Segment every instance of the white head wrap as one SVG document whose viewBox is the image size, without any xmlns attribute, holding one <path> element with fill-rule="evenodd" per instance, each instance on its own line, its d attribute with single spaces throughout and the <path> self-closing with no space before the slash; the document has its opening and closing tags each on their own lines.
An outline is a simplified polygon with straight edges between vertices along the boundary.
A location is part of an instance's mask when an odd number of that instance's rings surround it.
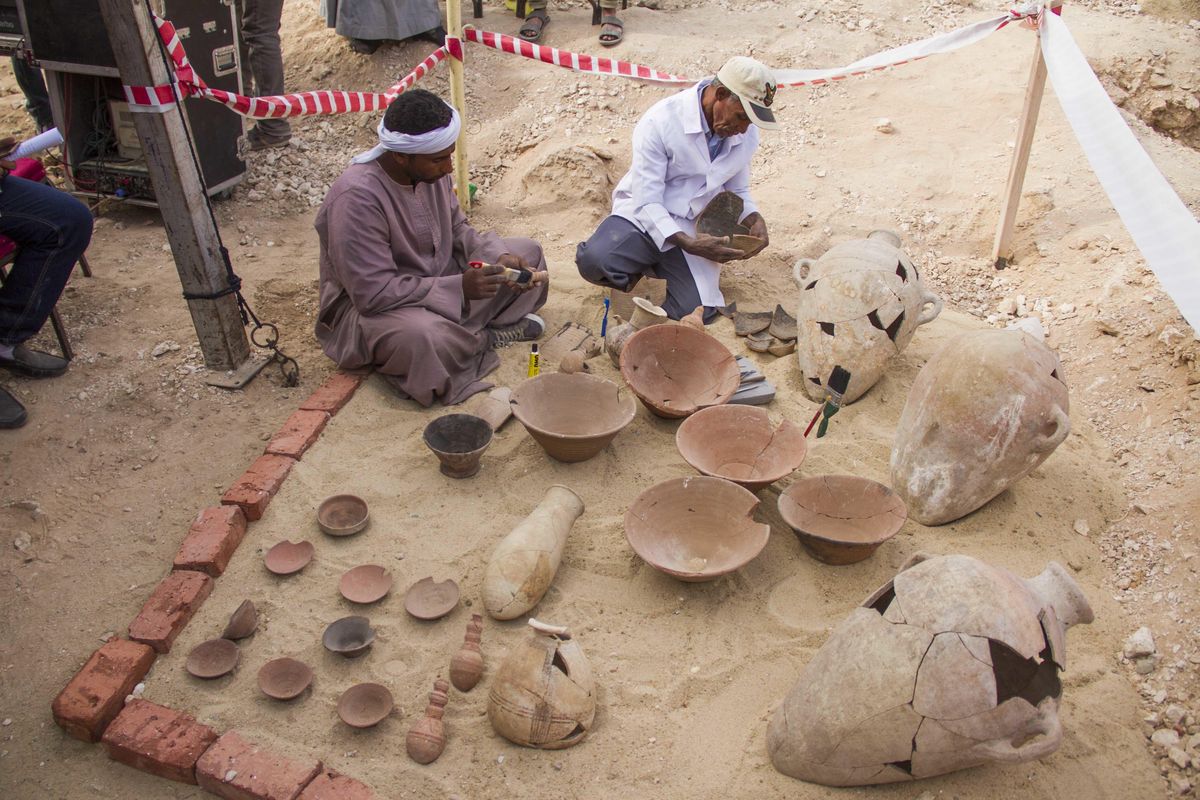
<svg viewBox="0 0 1200 800">
<path fill-rule="evenodd" d="M 420 134 L 406 134 L 389 130 L 381 119 L 377 129 L 379 144 L 353 158 L 351 163 L 360 164 L 375 160 L 385 152 L 389 151 L 407 154 L 417 154 L 424 155 L 438 153 L 448 148 L 456 142 L 461 129 L 461 120 L 458 111 L 447 104 L 451 111 L 451 121 L 445 126 Z"/>
</svg>

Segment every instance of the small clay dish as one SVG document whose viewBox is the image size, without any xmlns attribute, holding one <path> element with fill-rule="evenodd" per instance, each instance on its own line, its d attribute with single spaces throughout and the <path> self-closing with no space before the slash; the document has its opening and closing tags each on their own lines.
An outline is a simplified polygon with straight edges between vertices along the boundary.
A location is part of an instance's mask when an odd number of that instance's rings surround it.
<svg viewBox="0 0 1200 800">
<path fill-rule="evenodd" d="M 370 521 L 366 501 L 352 494 L 338 494 L 325 499 L 320 505 L 317 512 L 317 519 L 320 529 L 328 535 L 337 537 L 354 535 L 365 529 Z"/>
<path fill-rule="evenodd" d="M 751 492 L 731 482 L 715 477 L 694 476 L 669 480 L 644 491 L 627 511 L 624 522 L 627 539 L 636 553 L 654 568 L 685 581 L 694 582 L 711 580 L 740 568 L 757 556 L 766 545 L 770 531 L 769 526 L 752 519 L 759 502 Z"/>
<path fill-rule="evenodd" d="M 253 602 L 248 599 L 243 601 L 231 616 L 221 636 L 226 639 L 233 640 L 238 640 L 248 637 L 254 633 L 258 624 L 258 616 L 256 608 Z"/>
<path fill-rule="evenodd" d="M 329 650 L 349 658 L 359 657 L 370 648 L 375 638 L 375 631 L 371 628 L 368 618 L 360 616 L 348 616 L 331 623 L 326 629 L 322 638 L 323 645 Z"/>
<path fill-rule="evenodd" d="M 194 647 L 187 657 L 185 668 L 193 676 L 204 679 L 213 679 L 228 674 L 236 667 L 240 659 L 240 650 L 236 643 L 224 638 L 219 638 L 206 641 Z"/>
<path fill-rule="evenodd" d="M 451 580 L 435 583 L 432 577 L 426 577 L 413 584 L 406 593 L 405 602 L 406 611 L 415 618 L 423 620 L 435 620 L 444 616 L 454 609 L 459 602 L 460 594 L 456 581 Z"/>
<path fill-rule="evenodd" d="M 806 440 L 800 428 L 785 419 L 776 429 L 772 427 L 767 411 L 760 407 L 730 404 L 704 409 L 687 418 L 677 429 L 676 443 L 680 453 L 689 464 L 703 474 L 729 480 L 755 492 L 795 471 L 804 460 L 807 451 Z"/>
<path fill-rule="evenodd" d="M 625 388 L 602 378 L 578 372 L 573 374 L 547 372 L 525 381 L 513 392 L 511 403 L 514 414 L 531 436 L 554 459 L 566 462 L 584 461 L 600 453 L 635 418 L 637 405 L 635 399 Z"/>
<path fill-rule="evenodd" d="M 476 474 L 480 467 L 480 458 L 492 441 L 493 427 L 484 419 L 470 414 L 459 413 L 445 415 L 429 423 L 424 430 L 423 438 L 426 445 L 437 457 L 441 465 L 440 469 L 443 474 L 453 478 L 467 478 Z"/>
<path fill-rule="evenodd" d="M 346 724 L 356 728 L 369 728 L 379 723 L 389 715 L 394 705 L 393 697 L 387 687 L 374 683 L 363 683 L 351 687 L 342 694 L 337 705 L 337 713 Z"/>
<path fill-rule="evenodd" d="M 734 234 L 730 236 L 730 247 L 740 250 L 746 255 L 756 252 L 764 243 L 762 239 L 757 237 L 743 234 Z"/>
<path fill-rule="evenodd" d="M 746 344 L 747 348 L 755 352 L 768 352 L 774 340 L 770 333 L 764 330 L 760 332 L 749 334 L 746 338 Z"/>
<path fill-rule="evenodd" d="M 620 354 L 621 376 L 643 403 L 657 416 L 669 418 L 683 418 L 703 408 L 727 403 L 740 384 L 740 371 L 733 355 L 721 342 L 706 333 L 684 325 L 658 325 L 635 332 L 626 342 Z"/>
<path fill-rule="evenodd" d="M 864 478 L 845 475 L 823 475 L 797 480 L 780 495 L 778 509 L 782 518 L 797 534 L 801 542 L 813 557 L 827 564 L 840 565 L 854 563 L 870 556 L 880 545 L 898 532 L 907 518 L 907 509 L 902 499 L 887 486 Z"/>
<path fill-rule="evenodd" d="M 343 597 L 353 603 L 366 604 L 373 603 L 383 598 L 391 590 L 393 583 L 393 576 L 382 566 L 368 564 L 355 567 L 343 574 L 339 582 L 339 590 Z"/>
<path fill-rule="evenodd" d="M 289 575 L 300 571 L 312 560 L 315 549 L 313 544 L 308 541 L 295 542 L 287 541 L 282 541 L 270 548 L 264 556 L 264 562 L 268 570 L 278 575 Z"/>
<path fill-rule="evenodd" d="M 269 697 L 279 700 L 290 700 L 299 696 L 312 683 L 313 671 L 309 666 L 293 658 L 283 657 L 268 662 L 260 668 L 257 678 L 261 691 Z"/>
</svg>

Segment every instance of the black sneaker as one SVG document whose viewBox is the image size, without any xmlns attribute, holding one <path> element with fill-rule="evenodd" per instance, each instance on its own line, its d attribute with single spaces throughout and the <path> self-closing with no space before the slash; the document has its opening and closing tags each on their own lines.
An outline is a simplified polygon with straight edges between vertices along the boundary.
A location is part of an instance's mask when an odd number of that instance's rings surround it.
<svg viewBox="0 0 1200 800">
<path fill-rule="evenodd" d="M 0 386 L 0 429 L 15 429 L 23 426 L 27 420 L 27 414 L 23 405 L 10 393 Z"/>
<path fill-rule="evenodd" d="M 16 346 L 11 357 L 7 358 L 0 357 L 0 367 L 7 369 L 12 372 L 34 378 L 56 377 L 62 374 L 67 370 L 68 362 L 65 358 L 51 354 L 33 350 L 22 344 Z"/>
<path fill-rule="evenodd" d="M 501 328 L 488 328 L 491 349 L 496 349 L 522 342 L 536 341 L 545 330 L 545 322 L 540 316 L 531 313 L 524 316 L 522 320 L 514 325 Z"/>
</svg>

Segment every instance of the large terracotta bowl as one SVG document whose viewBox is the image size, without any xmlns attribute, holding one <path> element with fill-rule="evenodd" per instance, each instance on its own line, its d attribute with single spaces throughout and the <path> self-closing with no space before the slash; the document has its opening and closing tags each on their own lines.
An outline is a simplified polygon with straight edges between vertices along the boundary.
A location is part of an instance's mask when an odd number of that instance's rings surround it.
<svg viewBox="0 0 1200 800">
<path fill-rule="evenodd" d="M 765 546 L 769 538 L 770 526 L 755 521 L 752 515 L 760 502 L 751 492 L 724 479 L 703 476 L 691 476 L 662 482 L 642 493 L 625 514 L 625 530 L 628 541 L 638 555 L 656 569 L 685 581 L 695 582 L 711 580 L 740 568 L 757 556 Z"/>
<path fill-rule="evenodd" d="M 514 391 L 510 402 L 514 415 L 551 457 L 563 462 L 577 462 L 587 460 L 602 451 L 636 415 L 636 402 L 625 389 L 610 381 L 583 373 L 545 373 L 521 383 Z"/>
<path fill-rule="evenodd" d="M 784 521 L 795 531 L 804 547 L 817 559 L 828 564 L 839 565 L 854 563 L 870 556 L 879 546 L 897 533 L 907 519 L 907 509 L 902 499 L 887 486 L 868 479 L 846 475 L 822 475 L 798 480 L 781 493 L 777 507 Z"/>
<path fill-rule="evenodd" d="M 643 329 L 632 335 L 626 342 L 620 356 L 620 369 L 623 378 L 640 400 L 656 415 L 668 418 L 683 418 L 703 408 L 725 404 L 739 387 L 740 371 L 732 353 L 716 339 L 704 332 L 686 325 L 664 324 Z"/>
<path fill-rule="evenodd" d="M 767 411 L 761 407 L 738 405 L 722 405 L 703 409 L 689 417 L 680 425 L 676 435 L 676 445 L 685 460 L 701 473 L 735 482 L 754 493 L 789 474 L 798 468 L 806 456 L 806 440 L 800 428 L 785 420 L 776 428 L 772 428 Z"/>
</svg>

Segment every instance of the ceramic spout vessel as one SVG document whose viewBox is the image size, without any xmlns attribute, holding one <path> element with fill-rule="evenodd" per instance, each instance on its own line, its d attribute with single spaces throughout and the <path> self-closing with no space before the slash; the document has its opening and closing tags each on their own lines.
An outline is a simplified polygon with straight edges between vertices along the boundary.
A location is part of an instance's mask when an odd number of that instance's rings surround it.
<svg viewBox="0 0 1200 800">
<path fill-rule="evenodd" d="M 461 692 L 468 692 L 478 683 L 483 673 L 484 663 L 481 650 L 482 617 L 474 613 L 467 627 L 463 644 L 459 651 L 452 658 L 449 672 L 451 684 Z"/>
<path fill-rule="evenodd" d="M 493 679 L 489 694 L 487 713 L 494 730 L 516 744 L 543 749 L 563 749 L 579 743 L 585 738 L 593 722 L 595 713 L 595 694 L 590 665 L 582 650 L 567 628 L 548 625 L 532 619 L 528 622 L 534 632 L 508 656 Z"/>
<path fill-rule="evenodd" d="M 420 764 L 429 764 L 436 760 L 443 753 L 446 743 L 443 719 L 445 707 L 448 700 L 449 683 L 442 679 L 435 680 L 434 690 L 430 694 L 425 716 L 418 720 L 408 732 L 406 736 L 406 751 L 410 758 Z"/>
<path fill-rule="evenodd" d="M 920 779 L 991 762 L 1023 762 L 1043 757 L 1057 750 L 1063 736 L 1057 713 L 1063 689 L 1058 674 L 1065 666 L 1065 634 L 1070 625 L 1092 622 L 1092 610 L 1073 578 L 1059 565 L 1051 561 L 1039 576 L 1028 580 L 967 556 L 916 556 L 841 623 L 807 666 L 768 724 L 767 743 L 771 760 L 778 771 L 801 780 L 832 786 L 867 785 Z"/>
<path fill-rule="evenodd" d="M 614 314 L 613 325 L 609 326 L 605 339 L 605 347 L 614 366 L 619 366 L 619 358 L 625 342 L 632 334 L 647 327 L 669 322 L 665 310 L 642 297 L 636 297 L 632 300 L 634 307 L 629 321 L 623 322 L 620 316 Z"/>
<path fill-rule="evenodd" d="M 841 367 L 851 374 L 842 402 L 850 403 L 862 396 L 883 374 L 892 358 L 906 348 L 919 326 L 932 321 L 941 312 L 942 300 L 925 287 L 915 266 L 900 248 L 899 237 L 888 231 L 874 231 L 865 239 L 836 244 L 817 260 L 802 259 L 795 265 L 794 276 L 801 290 L 797 316 L 797 352 L 804 391 L 812 400 L 820 402 L 827 398 L 826 385 L 835 367 Z"/>
<path fill-rule="evenodd" d="M 499 620 L 513 619 L 531 610 L 540 601 L 552 582 L 560 564 L 567 537 L 574 522 L 584 512 L 584 504 L 577 494 L 565 486 L 557 485 L 550 487 L 541 501 L 528 516 L 499 543 L 485 570 L 482 593 L 485 608 L 492 617 Z"/>
<path fill-rule="evenodd" d="M 1057 354 L 1043 343 L 1019 330 L 984 330 L 961 336 L 930 359 L 916 376 L 900 418 L 891 456 L 891 485 L 905 501 L 911 518 L 926 526 L 945 524 L 976 510 L 1043 463 L 1070 432 L 1068 393 Z"/>
</svg>

